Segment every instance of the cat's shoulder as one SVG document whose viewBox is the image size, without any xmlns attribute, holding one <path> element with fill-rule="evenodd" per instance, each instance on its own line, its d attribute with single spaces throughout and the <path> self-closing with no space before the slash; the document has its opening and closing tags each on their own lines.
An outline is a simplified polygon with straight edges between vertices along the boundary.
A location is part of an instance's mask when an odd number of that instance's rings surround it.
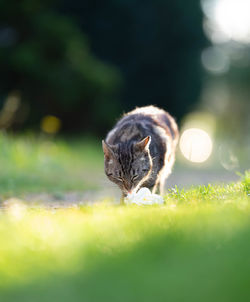
<svg viewBox="0 0 250 302">
<path fill-rule="evenodd" d="M 168 113 L 164 110 L 152 105 L 148 105 L 150 106 L 138 107 L 137 107 L 133 110 L 129 112 L 124 114 L 124 116 L 127 116 L 140 114 L 148 116 L 163 114 L 164 114 Z"/>
</svg>

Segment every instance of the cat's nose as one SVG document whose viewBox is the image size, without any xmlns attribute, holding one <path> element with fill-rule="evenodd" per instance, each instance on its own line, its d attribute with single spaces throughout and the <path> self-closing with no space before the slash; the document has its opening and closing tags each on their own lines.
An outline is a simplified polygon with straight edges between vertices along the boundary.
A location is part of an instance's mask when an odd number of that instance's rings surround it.
<svg viewBox="0 0 250 302">
<path fill-rule="evenodd" d="M 123 186 L 124 184 L 124 187 L 128 192 L 131 191 L 131 184 L 129 182 L 125 181 L 124 180 Z"/>
<path fill-rule="evenodd" d="M 130 194 L 133 193 L 133 188 L 132 190 L 131 186 L 128 186 L 124 185 L 124 192 L 125 190 L 126 194 Z"/>
</svg>

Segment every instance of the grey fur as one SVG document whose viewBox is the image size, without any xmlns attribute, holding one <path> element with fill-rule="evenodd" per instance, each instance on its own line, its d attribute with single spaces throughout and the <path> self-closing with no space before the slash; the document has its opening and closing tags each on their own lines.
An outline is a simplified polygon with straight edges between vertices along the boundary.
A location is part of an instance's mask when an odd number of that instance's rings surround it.
<svg viewBox="0 0 250 302">
<path fill-rule="evenodd" d="M 149 187 L 154 193 L 159 187 L 161 195 L 163 194 L 164 184 L 166 179 L 170 173 L 175 160 L 175 151 L 179 136 L 177 124 L 171 115 L 163 110 L 153 106 L 148 106 L 135 109 L 122 117 L 108 134 L 103 144 L 104 157 L 105 161 L 105 172 L 108 178 L 119 186 L 124 197 L 131 191 L 136 191 L 141 187 Z"/>
</svg>

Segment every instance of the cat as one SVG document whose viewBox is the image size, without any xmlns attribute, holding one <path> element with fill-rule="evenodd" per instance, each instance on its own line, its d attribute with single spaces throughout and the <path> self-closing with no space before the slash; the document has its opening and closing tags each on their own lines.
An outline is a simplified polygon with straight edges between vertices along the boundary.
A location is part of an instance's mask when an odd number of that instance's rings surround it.
<svg viewBox="0 0 250 302">
<path fill-rule="evenodd" d="M 154 106 L 146 106 L 137 108 L 126 114 L 119 120 L 111 131 L 107 134 L 106 139 L 102 141 L 102 145 L 104 154 L 104 159 L 105 173 L 110 180 L 119 186 L 122 192 L 121 202 L 129 193 L 136 192 L 142 187 L 146 187 L 152 190 L 152 193 L 158 193 L 163 194 L 165 181 L 171 172 L 175 159 L 175 152 L 179 136 L 178 127 L 173 117 L 165 111 Z"/>
</svg>

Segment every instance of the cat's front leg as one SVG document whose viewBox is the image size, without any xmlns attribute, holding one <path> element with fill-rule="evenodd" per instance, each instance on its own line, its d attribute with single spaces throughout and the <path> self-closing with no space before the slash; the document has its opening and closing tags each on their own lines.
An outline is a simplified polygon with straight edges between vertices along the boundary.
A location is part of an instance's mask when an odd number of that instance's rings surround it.
<svg viewBox="0 0 250 302">
<path fill-rule="evenodd" d="M 159 183 L 158 179 L 153 187 L 152 192 L 154 194 L 159 194 L 160 192 L 160 187 L 159 189 L 160 181 Z"/>
<path fill-rule="evenodd" d="M 120 199 L 120 205 L 124 205 L 125 204 L 124 200 L 126 196 L 125 195 L 123 192 Z"/>
</svg>

